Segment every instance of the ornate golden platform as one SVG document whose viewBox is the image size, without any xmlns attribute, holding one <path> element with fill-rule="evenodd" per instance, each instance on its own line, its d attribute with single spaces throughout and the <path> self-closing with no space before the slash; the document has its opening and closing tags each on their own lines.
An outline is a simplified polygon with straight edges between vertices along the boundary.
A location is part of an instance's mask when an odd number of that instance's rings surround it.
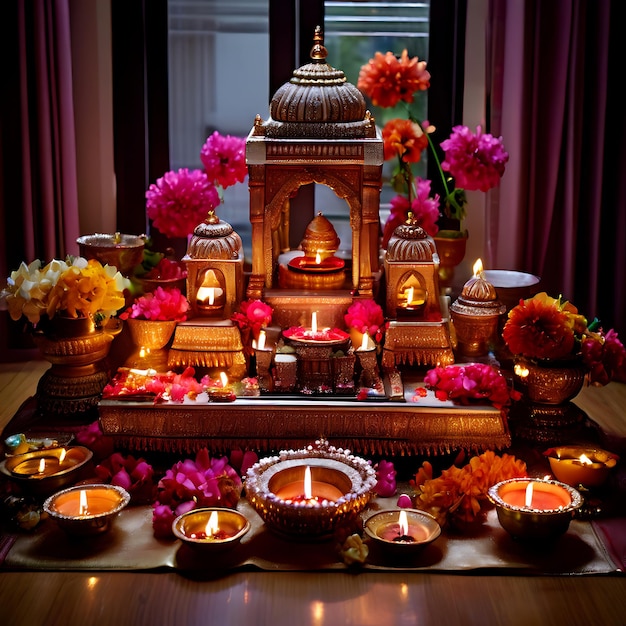
<svg viewBox="0 0 626 626">
<path fill-rule="evenodd" d="M 104 433 L 114 438 L 117 444 L 133 449 L 175 452 L 191 452 L 205 446 L 211 451 L 225 452 L 238 447 L 267 451 L 302 447 L 323 436 L 334 446 L 347 448 L 358 454 L 416 455 L 437 455 L 461 449 L 478 452 L 488 449 L 504 449 L 511 445 L 511 439 L 506 418 L 495 408 L 485 405 L 462 406 L 437 400 L 431 393 L 412 402 L 415 386 L 405 388 L 405 401 L 310 398 L 294 396 L 242 397 L 231 403 L 185 404 L 154 405 L 149 402 L 102 400 L 99 405 L 100 422 Z"/>
</svg>

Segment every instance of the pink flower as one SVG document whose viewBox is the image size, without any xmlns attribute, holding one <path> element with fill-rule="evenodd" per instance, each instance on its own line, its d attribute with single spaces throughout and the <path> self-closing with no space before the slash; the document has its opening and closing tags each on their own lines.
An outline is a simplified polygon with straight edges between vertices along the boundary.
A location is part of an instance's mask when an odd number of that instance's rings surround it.
<svg viewBox="0 0 626 626">
<path fill-rule="evenodd" d="M 173 510 L 168 505 L 161 505 L 157 503 L 153 509 L 153 534 L 158 539 L 170 539 L 173 537 L 172 528 L 172 524 L 176 516 Z"/>
<path fill-rule="evenodd" d="M 169 237 L 186 237 L 193 232 L 196 226 L 204 221 L 208 213 L 219 205 L 221 201 L 216 187 L 209 179 L 204 171 L 197 169 L 189 171 L 187 168 L 167 172 L 153 184 L 152 183 L 146 193 L 147 216 L 153 221 L 154 225 L 160 232 Z"/>
<path fill-rule="evenodd" d="M 581 347 L 583 361 L 589 370 L 589 383 L 599 386 L 603 386 L 615 379 L 623 380 L 626 373 L 626 351 L 615 330 L 611 329 L 605 335 L 601 330 L 584 337 Z"/>
<path fill-rule="evenodd" d="M 382 460 L 375 466 L 377 482 L 373 490 L 381 497 L 392 497 L 396 492 L 396 471 L 392 462 Z"/>
<path fill-rule="evenodd" d="M 384 321 L 384 317 L 382 309 L 374 300 L 366 299 L 356 299 L 350 306 L 344 316 L 344 320 L 348 328 L 357 330 L 358 332 L 367 333 L 375 340 L 380 341 L 379 335 L 382 335 Z"/>
<path fill-rule="evenodd" d="M 482 128 L 478 126 L 474 135 L 467 126 L 455 126 L 449 138 L 441 143 L 441 147 L 445 152 L 445 160 L 441 163 L 441 167 L 455 178 L 456 186 L 468 190 L 480 190 L 485 192 L 498 185 L 505 169 L 509 156 L 503 147 L 502 138 L 496 138 L 487 133 L 482 133 Z"/>
<path fill-rule="evenodd" d="M 156 320 L 159 321 L 185 321 L 190 306 L 186 296 L 177 288 L 171 288 L 165 289 L 159 286 L 152 292 L 146 294 L 136 299 L 134 303 L 119 316 L 122 320 L 130 319 Z"/>
<path fill-rule="evenodd" d="M 153 475 L 153 468 L 142 458 L 136 459 L 131 455 L 124 457 L 121 453 L 115 452 L 95 468 L 96 475 L 104 482 L 119 486 L 127 490 L 134 502 L 151 500 L 154 485 L 152 481 Z"/>
<path fill-rule="evenodd" d="M 271 324 L 273 309 L 268 305 L 259 300 L 248 300 L 241 303 L 239 312 L 232 315 L 232 321 L 236 323 L 238 327 L 242 330 L 250 329 L 254 337 L 257 339 L 261 329 Z"/>
<path fill-rule="evenodd" d="M 498 407 L 505 407 L 513 401 L 521 399 L 521 394 L 509 387 L 506 380 L 499 370 L 489 365 L 476 363 L 464 365 L 452 365 L 444 367 L 438 367 L 428 370 L 424 378 L 424 384 L 435 391 L 435 396 L 442 401 L 455 400 L 467 405 L 470 400 L 488 400 Z"/>
<path fill-rule="evenodd" d="M 247 469 L 253 465 L 258 461 L 258 456 L 256 452 L 249 450 L 243 451 L 240 449 L 231 450 L 230 459 L 230 465 L 238 471 L 239 475 L 243 476 L 247 474 Z"/>
<path fill-rule="evenodd" d="M 159 506 L 167 505 L 177 516 L 191 509 L 214 506 L 221 506 L 231 508 L 235 508 L 240 498 L 242 486 L 241 478 L 237 473 L 228 463 L 227 457 L 215 458 L 210 457 L 207 449 L 203 448 L 197 452 L 195 460 L 187 459 L 177 463 L 172 468 L 167 470 L 164 476 L 157 485 L 157 501 L 155 505 L 155 512 Z M 155 534 L 165 531 L 161 526 L 163 516 L 161 512 L 155 519 L 153 515 L 153 527 Z"/>
<path fill-rule="evenodd" d="M 200 156 L 208 178 L 223 188 L 226 188 L 244 180 L 247 174 L 247 169 L 245 151 L 246 144 L 245 139 L 228 135 L 224 136 L 215 131 L 206 141 L 202 148 Z"/>
</svg>

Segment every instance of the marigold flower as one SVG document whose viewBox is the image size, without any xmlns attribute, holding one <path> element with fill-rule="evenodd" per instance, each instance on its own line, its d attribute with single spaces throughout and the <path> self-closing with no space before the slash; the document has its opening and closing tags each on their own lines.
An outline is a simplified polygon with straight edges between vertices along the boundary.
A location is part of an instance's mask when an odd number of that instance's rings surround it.
<svg viewBox="0 0 626 626">
<path fill-rule="evenodd" d="M 210 181 L 205 172 L 198 169 L 190 170 L 186 168 L 180 168 L 177 172 L 171 171 L 167 172 L 153 184 L 149 188 L 146 192 L 146 204 L 148 217 L 153 221 L 155 227 L 163 234 L 170 237 L 187 237 L 194 230 L 196 226 L 204 221 L 208 213 L 219 205 L 221 201 L 214 183 Z"/>
<path fill-rule="evenodd" d="M 515 355 L 522 355 L 529 358 L 548 359 L 561 359 L 573 356 L 574 352 L 576 339 L 574 329 L 577 318 L 577 311 L 573 310 L 571 306 L 566 308 L 561 300 L 550 297 L 547 293 L 543 292 L 529 299 L 522 301 L 509 312 L 507 321 L 503 329 L 503 338 L 511 352 Z"/>
<path fill-rule="evenodd" d="M 364 564 L 369 554 L 369 548 L 362 540 L 359 534 L 355 533 L 347 538 L 341 547 L 339 553 L 342 560 L 346 565 L 360 564 Z"/>
<path fill-rule="evenodd" d="M 390 160 L 397 157 L 403 162 L 408 163 L 415 163 L 420 160 L 422 151 L 428 147 L 428 140 L 426 135 L 418 124 L 410 120 L 395 118 L 386 123 L 382 130 L 382 135 L 384 146 L 384 156 L 385 160 Z"/>
<path fill-rule="evenodd" d="M 399 59 L 390 51 L 385 54 L 376 52 L 374 57 L 361 68 L 357 84 L 357 88 L 369 97 L 374 106 L 387 107 L 393 107 L 401 101 L 411 103 L 415 92 L 419 90 L 426 90 L 430 85 L 430 74 L 426 69 L 427 63 L 416 57 L 410 58 L 406 49 L 404 49 Z"/>
<path fill-rule="evenodd" d="M 245 151 L 246 147 L 245 139 L 229 135 L 223 136 L 216 130 L 206 141 L 201 150 L 200 158 L 204 166 L 208 179 L 213 181 L 224 189 L 239 182 L 243 182 L 247 174 L 247 168 Z"/>
<path fill-rule="evenodd" d="M 476 135 L 466 126 L 455 126 L 449 138 L 440 144 L 445 153 L 445 159 L 441 164 L 442 169 L 449 172 L 455 179 L 457 186 L 466 190 L 480 190 L 485 192 L 498 185 L 505 170 L 505 165 L 509 157 L 508 153 L 503 149 L 502 138 L 496 138 L 487 133 L 483 133 L 481 127 L 477 126 Z"/>
</svg>

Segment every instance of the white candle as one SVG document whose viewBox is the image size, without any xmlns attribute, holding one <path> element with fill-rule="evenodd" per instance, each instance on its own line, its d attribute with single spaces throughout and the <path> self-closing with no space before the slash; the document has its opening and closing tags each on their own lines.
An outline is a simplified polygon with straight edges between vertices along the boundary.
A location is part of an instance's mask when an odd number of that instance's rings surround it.
<svg viewBox="0 0 626 626">
<path fill-rule="evenodd" d="M 311 330 L 313 334 L 317 333 L 317 312 L 313 312 L 312 315 L 312 319 Z"/>
</svg>

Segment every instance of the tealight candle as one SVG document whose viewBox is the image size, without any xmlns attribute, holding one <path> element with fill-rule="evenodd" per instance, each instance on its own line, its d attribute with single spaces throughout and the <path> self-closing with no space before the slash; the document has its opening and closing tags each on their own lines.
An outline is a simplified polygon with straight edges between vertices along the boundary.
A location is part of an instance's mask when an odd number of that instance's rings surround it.
<svg viewBox="0 0 626 626">
<path fill-rule="evenodd" d="M 213 402 L 235 402 L 236 396 L 231 385 L 229 384 L 228 377 L 225 372 L 220 372 L 220 380 L 218 384 L 207 389 L 209 400 Z"/>
<path fill-rule="evenodd" d="M 565 533 L 576 510 L 582 506 L 582 496 L 570 486 L 554 480 L 527 478 L 514 478 L 499 483 L 491 487 L 488 492 L 488 498 L 496 507 L 498 518 L 503 528 L 515 538 L 547 539 Z"/>
</svg>

